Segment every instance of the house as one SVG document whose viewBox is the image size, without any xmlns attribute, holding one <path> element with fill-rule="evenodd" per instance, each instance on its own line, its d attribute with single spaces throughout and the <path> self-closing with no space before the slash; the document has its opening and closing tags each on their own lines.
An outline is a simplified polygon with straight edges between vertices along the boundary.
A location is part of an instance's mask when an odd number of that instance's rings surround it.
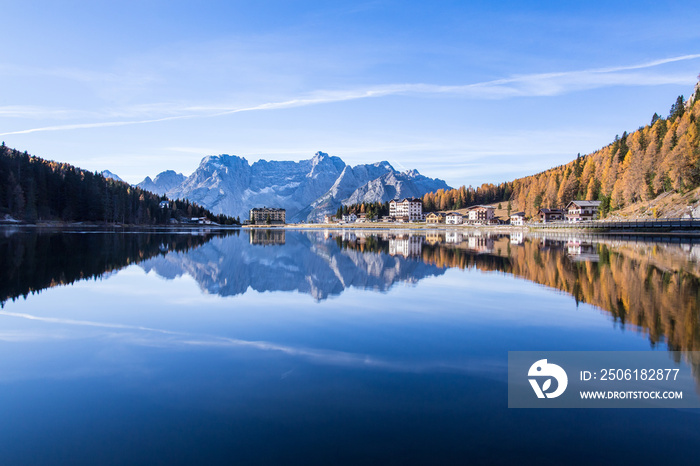
<svg viewBox="0 0 700 466">
<path fill-rule="evenodd" d="M 599 206 L 602 201 L 581 200 L 583 201 L 571 201 L 566 208 L 567 212 L 566 217 L 569 222 L 572 223 L 589 220 L 597 218 Z"/>
<path fill-rule="evenodd" d="M 405 221 L 420 221 L 422 218 L 422 202 L 420 199 L 412 198 L 406 198 L 399 201 L 395 199 L 390 201 L 389 206 L 389 215 L 397 219 L 402 219 Z"/>
<path fill-rule="evenodd" d="M 250 210 L 250 224 L 260 225 L 267 224 L 285 224 L 286 210 L 281 208 L 270 208 L 265 207 L 261 208 L 254 208 Z"/>
<path fill-rule="evenodd" d="M 476 205 L 469 208 L 468 213 L 468 219 L 470 223 L 475 223 L 479 224 L 490 223 L 495 216 L 495 208 L 491 206 L 480 205 Z"/>
<path fill-rule="evenodd" d="M 565 220 L 565 214 L 564 210 L 560 209 L 553 209 L 541 208 L 538 212 L 539 219 L 543 223 L 547 223 L 555 221 L 561 221 Z"/>
<path fill-rule="evenodd" d="M 167 200 L 161 200 L 159 204 L 159 208 L 164 209 L 169 209 L 170 207 L 170 202 Z"/>
<path fill-rule="evenodd" d="M 346 214 L 342 215 L 342 222 L 349 223 L 355 223 L 357 220 L 357 215 L 354 213 L 348 213 L 350 214 Z"/>
<path fill-rule="evenodd" d="M 426 217 L 426 223 L 430 224 L 434 224 L 445 223 L 445 215 L 442 213 L 436 212 L 438 213 L 432 212 L 434 213 L 429 213 Z"/>
<path fill-rule="evenodd" d="M 510 215 L 510 224 L 516 226 L 523 226 L 525 221 L 525 213 L 523 212 L 517 212 Z"/>
<path fill-rule="evenodd" d="M 381 220 L 382 222 L 386 222 L 390 223 L 394 221 L 394 218 L 391 216 L 383 216 Z"/>
<path fill-rule="evenodd" d="M 464 223 L 463 222 L 463 218 L 462 214 L 455 212 L 450 212 L 445 215 L 445 223 L 448 224 L 455 225 Z"/>
<path fill-rule="evenodd" d="M 337 220 L 335 216 L 330 215 L 326 214 L 325 216 L 324 214 L 324 223 L 335 223 Z"/>
</svg>

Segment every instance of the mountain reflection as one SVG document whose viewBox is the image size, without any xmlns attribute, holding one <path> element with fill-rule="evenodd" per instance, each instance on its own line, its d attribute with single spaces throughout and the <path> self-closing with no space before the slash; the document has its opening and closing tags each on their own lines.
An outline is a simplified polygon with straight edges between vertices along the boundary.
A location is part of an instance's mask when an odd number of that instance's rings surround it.
<svg viewBox="0 0 700 466">
<path fill-rule="evenodd" d="M 416 283 L 427 277 L 441 276 L 450 267 L 502 272 L 562 291 L 580 302 L 588 303 L 608 312 L 619 326 L 633 326 L 646 334 L 653 345 L 664 342 L 673 350 L 700 351 L 700 245 L 693 241 L 673 238 L 673 242 L 631 241 L 609 237 L 527 235 L 522 233 L 494 234 L 456 230 L 413 231 L 385 230 L 316 230 L 252 229 L 232 232 L 123 231 L 55 232 L 4 230 L 0 233 L 0 303 L 50 287 L 96 277 L 135 263 L 146 270 L 168 279 L 183 275 L 192 276 L 205 292 L 225 296 L 239 295 L 249 291 L 292 291 L 308 294 L 317 300 L 323 300 L 352 288 L 384 292 L 398 283 Z"/>
<path fill-rule="evenodd" d="M 229 296 L 239 295 L 250 289 L 260 292 L 271 291 L 296 291 L 309 294 L 319 301 L 338 294 L 351 287 L 381 291 L 387 291 L 395 282 L 416 282 L 425 277 L 445 274 L 445 268 L 419 260 L 421 241 L 412 240 L 414 249 L 407 245 L 397 254 L 394 240 L 351 232 L 286 232 L 282 230 L 267 230 L 255 229 L 243 233 L 240 237 L 216 238 L 198 249 L 185 253 L 177 253 L 151 259 L 139 265 L 147 271 L 154 271 L 164 278 L 173 278 L 185 274 L 192 276 L 207 293 Z M 395 254 L 389 254 L 393 246 Z"/>
<path fill-rule="evenodd" d="M 319 301 L 338 294 L 351 287 L 385 292 L 398 282 L 417 282 L 424 278 L 443 274 L 447 268 L 473 269 L 502 272 L 566 292 L 578 302 L 589 303 L 610 313 L 619 326 L 633 325 L 645 332 L 653 345 L 665 341 L 672 350 L 700 350 L 699 296 L 700 290 L 700 245 L 689 242 L 679 244 L 602 238 L 528 236 L 521 233 L 493 234 L 475 232 L 435 231 L 410 232 L 342 230 L 308 231 L 255 230 L 242 233 L 240 237 L 215 238 L 204 245 L 187 253 L 177 252 L 143 261 L 140 266 L 168 279 L 185 274 L 192 276 L 206 292 L 227 296 L 242 294 L 251 289 L 258 291 L 295 291 L 309 294 Z"/>
</svg>

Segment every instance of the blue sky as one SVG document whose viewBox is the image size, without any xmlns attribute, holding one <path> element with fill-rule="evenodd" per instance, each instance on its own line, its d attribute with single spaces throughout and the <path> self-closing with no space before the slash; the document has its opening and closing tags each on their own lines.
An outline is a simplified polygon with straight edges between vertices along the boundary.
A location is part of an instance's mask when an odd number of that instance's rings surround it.
<svg viewBox="0 0 700 466">
<path fill-rule="evenodd" d="M 0 49 L 0 137 L 9 146 L 46 158 L 69 162 L 91 170 L 108 169 L 134 183 L 168 168 L 190 174 L 204 155 L 227 153 L 256 159 L 301 160 L 321 149 L 352 164 L 387 160 L 397 168 L 415 168 L 425 175 L 442 178 L 454 186 L 504 181 L 546 169 L 608 144 L 616 135 L 648 123 L 654 111 L 665 115 L 678 94 L 689 95 L 700 71 L 700 2 L 547 2 L 275 1 L 225 2 L 131 1 L 3 1 L 3 45 Z"/>
</svg>

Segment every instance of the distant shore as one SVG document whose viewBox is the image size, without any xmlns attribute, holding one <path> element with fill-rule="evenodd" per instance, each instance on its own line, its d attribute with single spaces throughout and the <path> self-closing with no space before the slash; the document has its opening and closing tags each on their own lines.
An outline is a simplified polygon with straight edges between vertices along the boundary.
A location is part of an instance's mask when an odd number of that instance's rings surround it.
<svg viewBox="0 0 700 466">
<path fill-rule="evenodd" d="M 360 230 L 385 230 L 389 229 L 400 230 L 436 230 L 487 231 L 508 233 L 513 232 L 538 232 L 587 233 L 625 235 L 658 235 L 681 236 L 700 236 L 700 229 L 658 229 L 634 228 L 620 229 L 610 228 L 602 223 L 599 228 L 586 228 L 572 224 L 565 225 L 561 224 L 549 226 L 541 224 L 519 226 L 515 225 L 484 225 L 462 224 L 453 225 L 441 224 L 407 223 L 378 222 L 370 223 L 351 223 L 347 224 L 334 223 L 312 224 L 290 224 L 271 226 L 276 228 L 299 229 L 337 229 Z M 270 226 L 247 225 L 243 228 L 270 228 Z"/>
</svg>

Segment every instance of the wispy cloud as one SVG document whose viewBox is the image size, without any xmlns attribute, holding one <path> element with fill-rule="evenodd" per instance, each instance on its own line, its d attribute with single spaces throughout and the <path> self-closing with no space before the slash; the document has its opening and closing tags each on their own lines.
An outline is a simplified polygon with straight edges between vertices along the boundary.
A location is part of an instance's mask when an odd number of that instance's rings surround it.
<svg viewBox="0 0 700 466">
<path fill-rule="evenodd" d="M 159 113 L 169 115 L 156 118 L 86 123 L 46 126 L 0 133 L 0 136 L 26 134 L 50 131 L 60 131 L 145 124 L 193 118 L 212 118 L 253 111 L 276 110 L 381 97 L 392 95 L 445 95 L 476 99 L 502 99 L 518 97 L 532 97 L 553 96 L 579 91 L 616 86 L 650 86 L 674 84 L 679 85 L 692 84 L 695 78 L 691 73 L 650 73 L 641 71 L 672 63 L 700 59 L 700 54 L 686 55 L 656 60 L 634 65 L 560 72 L 518 75 L 500 79 L 462 85 L 408 84 L 392 84 L 353 89 L 317 91 L 300 97 L 248 106 L 177 105 L 159 104 L 143 105 L 123 110 L 121 114 L 132 114 L 140 112 Z M 112 115 L 121 113 L 112 111 Z"/>
</svg>

